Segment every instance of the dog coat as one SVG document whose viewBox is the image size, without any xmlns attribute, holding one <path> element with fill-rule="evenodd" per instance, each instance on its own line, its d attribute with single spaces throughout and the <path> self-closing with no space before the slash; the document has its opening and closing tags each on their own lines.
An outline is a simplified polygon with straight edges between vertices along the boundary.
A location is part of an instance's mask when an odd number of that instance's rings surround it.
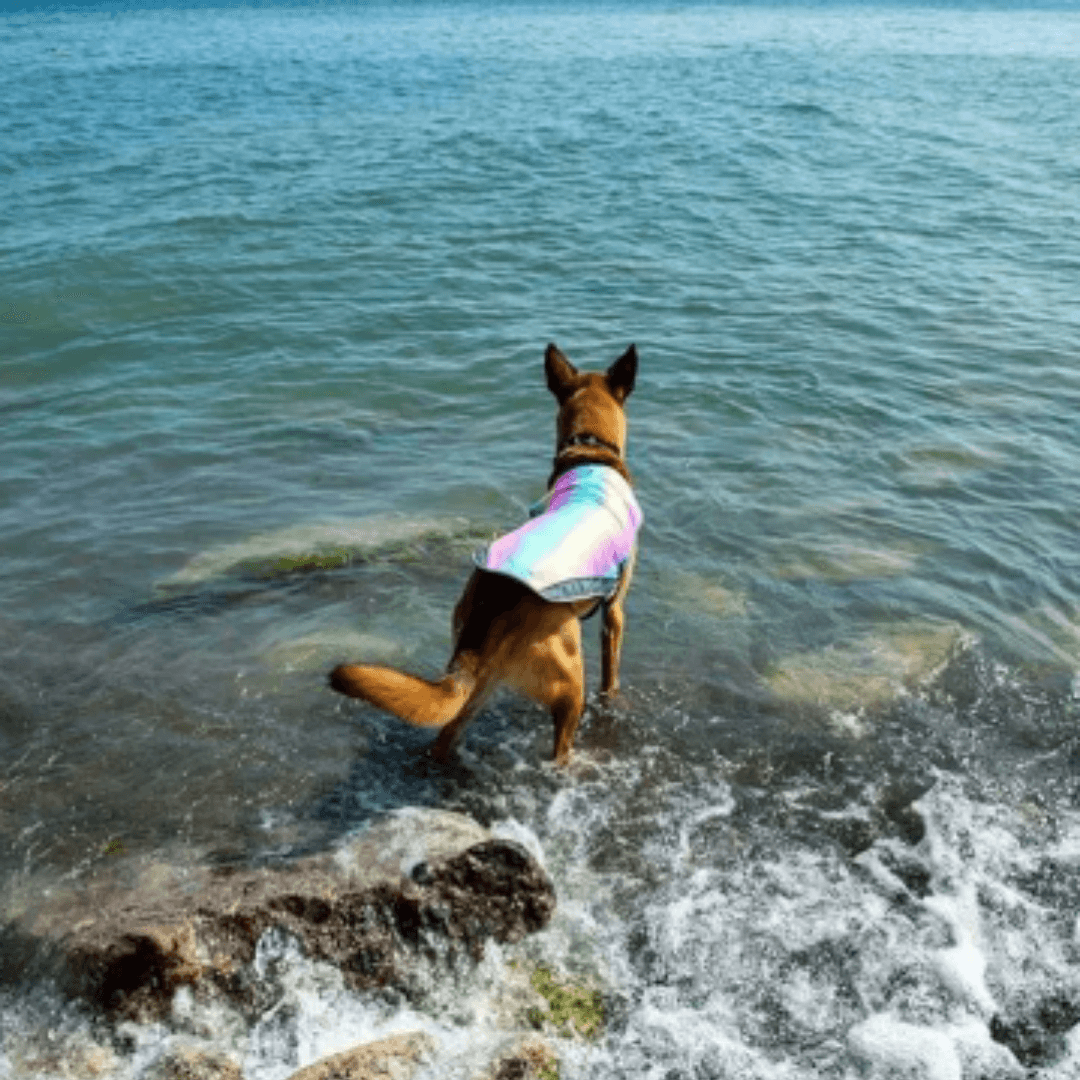
<svg viewBox="0 0 1080 1080">
<path fill-rule="evenodd" d="M 588 598 L 610 599 L 618 587 L 625 564 L 630 557 L 643 516 L 629 483 L 614 469 L 601 465 L 583 464 L 560 474 L 547 497 L 530 510 L 531 520 L 477 552 L 473 560 L 482 569 L 514 577 L 548 601 L 570 601 Z"/>
</svg>

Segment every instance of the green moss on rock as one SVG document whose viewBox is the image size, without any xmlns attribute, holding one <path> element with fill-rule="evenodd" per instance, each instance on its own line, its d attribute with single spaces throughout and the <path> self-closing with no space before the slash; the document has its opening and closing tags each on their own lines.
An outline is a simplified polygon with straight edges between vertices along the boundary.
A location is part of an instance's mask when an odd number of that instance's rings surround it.
<svg viewBox="0 0 1080 1080">
<path fill-rule="evenodd" d="M 544 967 L 537 967 L 530 977 L 531 986 L 548 1002 L 548 1011 L 538 1007 L 529 1010 L 528 1018 L 530 1023 L 538 1029 L 549 1023 L 562 1035 L 575 1033 L 589 1039 L 598 1039 L 604 1031 L 606 1019 L 602 995 L 596 989 L 557 982 L 551 971 Z"/>
</svg>

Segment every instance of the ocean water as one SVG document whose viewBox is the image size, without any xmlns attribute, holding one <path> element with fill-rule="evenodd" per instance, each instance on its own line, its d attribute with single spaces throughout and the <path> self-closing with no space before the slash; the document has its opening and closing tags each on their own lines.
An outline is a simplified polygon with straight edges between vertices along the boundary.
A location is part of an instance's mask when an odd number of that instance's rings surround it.
<svg viewBox="0 0 1080 1080">
<path fill-rule="evenodd" d="M 489 1004 L 510 963 L 521 956 L 604 987 L 609 1026 L 599 1043 L 555 1039 L 563 1077 L 1073 1079 L 1080 1069 L 1080 750 L 1080 13 L 1075 8 L 420 2 L 397 5 L 9 11 L 0 18 L 0 922 L 13 924 L 42 897 L 159 862 L 258 862 L 326 848 L 401 806 L 455 809 L 531 844 L 551 872 L 561 903 L 555 923 L 517 951 L 494 949 L 468 981 L 407 1005 L 362 999 L 276 940 L 261 961 L 279 973 L 277 1006 L 253 1025 L 180 999 L 170 1024 L 110 1034 L 43 983 L 10 978 L 0 986 L 0 1074 L 140 1078 L 182 1037 L 231 1054 L 250 1080 L 278 1080 L 323 1054 L 390 1030 L 423 1028 L 441 1048 L 422 1076 L 474 1078 L 503 1037 Z M 541 358 L 552 339 L 583 368 L 604 367 L 634 341 L 641 363 L 629 410 L 629 461 L 646 519 L 627 622 L 622 703 L 587 712 L 573 769 L 552 770 L 550 721 L 529 704 L 501 698 L 475 722 L 455 766 L 439 770 L 421 755 L 428 736 L 326 690 L 324 673 L 339 660 L 384 659 L 430 675 L 446 661 L 450 613 L 476 545 L 520 521 L 547 479 L 555 425 Z M 1008 1025 L 1048 1012 L 1060 1017 L 1041 1049 L 1006 1049 Z M 586 627 L 591 686 L 599 675 L 595 622 Z"/>
</svg>

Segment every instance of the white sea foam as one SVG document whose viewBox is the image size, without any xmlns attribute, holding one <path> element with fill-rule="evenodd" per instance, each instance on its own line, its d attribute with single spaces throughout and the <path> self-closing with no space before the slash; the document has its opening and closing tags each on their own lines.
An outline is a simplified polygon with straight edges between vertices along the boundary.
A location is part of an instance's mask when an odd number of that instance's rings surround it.
<svg viewBox="0 0 1080 1080">
<path fill-rule="evenodd" d="M 702 809 L 690 813 L 686 819 L 679 826 L 678 848 L 679 860 L 688 865 L 692 859 L 691 841 L 693 836 L 703 826 L 711 822 L 730 818 L 735 806 L 734 799 L 728 789 L 718 802 L 709 805 Z"/>
<path fill-rule="evenodd" d="M 993 1080 L 1026 1080 L 1027 1071 L 1004 1045 L 993 1040 L 986 1024 L 973 1016 L 948 1026 L 945 1031 L 953 1042 L 962 1064 L 964 1076 L 983 1077 Z"/>
<path fill-rule="evenodd" d="M 294 1071 L 332 1054 L 398 1034 L 418 1032 L 431 1038 L 431 1050 L 416 1072 L 413 1080 L 472 1080 L 521 1036 L 521 1018 L 513 1015 L 522 993 L 520 970 L 509 968 L 503 949 L 491 942 L 479 967 L 459 982 L 449 973 L 427 985 L 429 993 L 423 1009 L 407 1005 L 393 1007 L 347 990 L 337 969 L 305 958 L 287 936 L 272 931 L 260 940 L 255 965 L 265 979 L 277 982 L 280 997 L 250 1031 L 243 1060 L 245 1080 L 284 1080 Z M 573 1043 L 550 1035 L 543 1040 L 561 1054 Z"/>
<path fill-rule="evenodd" d="M 280 995 L 276 1003 L 262 1016 L 249 1034 L 243 1068 L 246 1080 L 283 1080 L 297 1070 L 326 1056 L 397 1033 L 421 1030 L 438 1040 L 443 1031 L 430 1018 L 405 1007 L 390 1012 L 348 991 L 338 969 L 306 959 L 294 942 L 283 934 L 270 932 L 259 941 L 254 966 L 261 978 L 277 981 Z"/>
<path fill-rule="evenodd" d="M 953 1041 L 943 1032 L 902 1022 L 884 1014 L 877 1014 L 852 1028 L 848 1038 L 854 1055 L 880 1074 L 904 1076 L 905 1080 L 962 1080 L 961 1062 Z"/>
<path fill-rule="evenodd" d="M 398 875 L 408 876 L 418 863 L 453 855 L 470 846 L 488 840 L 490 833 L 470 818 L 460 813 L 420 807 L 400 807 L 382 819 L 368 824 L 341 842 L 335 851 L 334 860 L 338 871 L 349 876 L 385 876 L 392 880 Z"/>
<path fill-rule="evenodd" d="M 670 992 L 658 988 L 647 994 L 641 1005 L 629 1019 L 627 1034 L 611 1052 L 611 1068 L 600 1075 L 641 1077 L 645 1080 L 663 1080 L 670 1075 L 713 1076 L 737 1076 L 742 1080 L 796 1080 L 800 1071 L 747 1044 L 734 1022 L 731 1001 L 719 996 L 687 1006 L 678 1004 Z"/>
<path fill-rule="evenodd" d="M 1061 825 L 1058 831 L 1058 840 L 1047 852 L 1048 856 L 1058 863 L 1080 867 L 1080 815 L 1073 812 L 1064 811 L 1061 815 Z"/>
<path fill-rule="evenodd" d="M 882 837 L 854 861 L 830 846 L 778 834 L 771 845 L 729 846 L 730 833 L 746 827 L 730 790 L 718 780 L 701 786 L 696 803 L 684 787 L 651 787 L 639 762 L 594 781 L 562 786 L 538 826 L 507 817 L 492 830 L 538 852 L 555 881 L 560 903 L 550 927 L 515 946 L 490 945 L 478 970 L 432 973 L 424 1004 L 391 1006 L 349 990 L 336 970 L 305 958 L 287 938 L 272 933 L 260 942 L 256 968 L 271 991 L 264 1014 L 250 1027 L 225 1008 L 201 1005 L 183 991 L 177 998 L 171 1023 L 129 1031 L 134 1049 L 101 1074 L 109 1080 L 136 1080 L 175 1046 L 194 1039 L 243 1063 L 247 1080 L 284 1080 L 292 1070 L 344 1049 L 398 1032 L 421 1031 L 436 1042 L 417 1079 L 475 1080 L 522 1030 L 528 964 L 538 963 L 605 989 L 622 1017 L 598 1044 L 544 1036 L 560 1059 L 563 1079 L 631 1076 L 660 1080 L 673 1073 L 740 1076 L 740 1080 L 794 1080 L 814 1073 L 879 1080 L 964 1080 L 972 1075 L 1018 1080 L 1025 1074 L 1008 1048 L 991 1039 L 989 1017 L 1048 988 L 1068 985 L 1076 948 L 1071 927 L 1016 884 L 1047 852 L 1064 858 L 1075 849 L 1072 828 L 1048 829 L 1045 843 L 1031 855 L 1031 822 L 1022 809 L 972 800 L 959 782 L 945 775 L 917 805 L 927 830 L 920 844 Z M 632 881 L 633 858 L 617 871 L 594 869 L 595 846 L 629 791 L 648 793 L 641 808 L 652 830 L 639 846 L 658 883 L 642 889 Z M 1047 1080 L 1076 1080 L 1080 1036 L 1072 1034 L 1063 1057 L 1042 1069 Z M 398 870 L 409 864 L 410 813 L 393 816 L 404 846 L 391 859 Z M 69 1036 L 71 1060 L 80 1060 L 80 1037 Z M 797 792 L 785 804 L 796 810 L 810 801 Z M 722 838 L 711 859 L 705 836 Z M 922 885 L 908 873 L 917 862 L 923 867 Z"/>
<path fill-rule="evenodd" d="M 1052 1071 L 1048 1071 L 1047 1075 L 1053 1080 L 1073 1080 L 1080 1075 L 1080 1024 L 1068 1032 L 1066 1037 L 1067 1055 Z"/>
<path fill-rule="evenodd" d="M 1053 914 L 1006 884 L 1012 871 L 1025 868 L 1029 857 L 1018 839 L 1025 819 L 1006 807 L 973 802 L 951 778 L 945 777 L 918 805 L 928 833 L 917 847 L 884 837 L 851 864 L 825 850 L 789 842 L 768 856 L 761 851 L 749 862 L 686 865 L 687 835 L 714 816 L 712 806 L 674 807 L 661 797 L 654 805 L 657 819 L 670 817 L 669 842 L 648 842 L 652 865 L 673 870 L 670 886 L 646 900 L 635 921 L 645 951 L 609 964 L 633 999 L 625 1032 L 608 1044 L 603 1068 L 596 1064 L 588 1075 L 668 1075 L 658 1062 L 683 1069 L 775 1078 L 787 1075 L 792 1062 L 758 1052 L 773 1037 L 777 1017 L 790 1034 L 829 1047 L 834 1068 L 843 1069 L 849 1057 L 872 1076 L 954 1080 L 974 1074 L 1018 1079 L 1024 1071 L 1009 1050 L 991 1038 L 989 1020 L 1002 1007 L 989 985 L 1005 985 L 1024 998 L 1024 968 L 1038 955 L 1049 971 L 1067 972 L 1072 943 L 1055 925 Z M 924 865 L 929 892 L 920 898 L 891 868 L 901 856 Z M 602 920 L 595 920 L 602 936 L 593 945 L 619 952 L 625 947 L 625 928 L 608 933 L 604 946 Z M 865 1011 L 848 1022 L 855 992 Z M 1023 910 L 1023 920 L 1010 916 L 1004 905 Z M 572 796 L 564 797 L 568 828 Z"/>
<path fill-rule="evenodd" d="M 955 896 L 929 896 L 923 902 L 926 909 L 939 916 L 948 926 L 953 940 L 952 945 L 935 953 L 934 963 L 945 985 L 961 1000 L 973 1007 L 988 1020 L 998 1008 L 985 983 L 987 962 L 982 945 L 976 892 L 973 883 L 967 881 Z"/>
<path fill-rule="evenodd" d="M 530 853 L 540 866 L 545 867 L 544 852 L 540 841 L 535 832 L 522 822 L 512 818 L 491 824 L 491 834 L 497 838 L 512 840 L 520 844 Z"/>
</svg>

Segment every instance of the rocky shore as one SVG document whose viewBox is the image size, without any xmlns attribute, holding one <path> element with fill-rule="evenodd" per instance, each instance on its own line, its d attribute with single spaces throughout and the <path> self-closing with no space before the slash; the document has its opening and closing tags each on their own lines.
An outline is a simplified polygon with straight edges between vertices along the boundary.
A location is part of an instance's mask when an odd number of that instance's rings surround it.
<svg viewBox="0 0 1080 1080">
<path fill-rule="evenodd" d="M 4 930 L 4 983 L 47 978 L 113 1030 L 127 1023 L 169 1025 L 178 993 L 201 1003 L 219 1002 L 253 1021 L 267 1008 L 267 992 L 255 961 L 260 938 L 274 930 L 289 936 L 308 959 L 335 966 L 349 990 L 414 1000 L 431 972 L 450 974 L 483 958 L 486 942 L 512 943 L 547 926 L 557 905 L 554 890 L 542 866 L 521 843 L 495 837 L 467 817 L 447 812 L 409 809 L 374 824 L 333 851 L 267 868 L 143 866 L 133 881 L 99 880 L 22 912 Z M 431 1035 L 403 1031 L 307 1065 L 294 1074 L 294 1080 L 407 1080 L 436 1049 Z M 533 1007 L 519 1009 L 519 1028 L 508 1029 L 504 1053 L 491 1064 L 486 1080 L 558 1076 L 557 1059 L 541 1038 L 548 1015 L 543 1006 L 568 992 L 553 985 L 549 972 L 533 973 L 532 989 L 525 973 L 517 974 Z M 154 1080 L 243 1080 L 239 1061 L 196 1043 L 172 1048 L 145 1073 Z M 103 1044 L 91 1073 L 103 1077 L 115 1072 L 116 1056 Z M 24 1054 L 20 1072 L 28 1076 L 55 1068 Z M 553 1033 L 567 1021 L 553 1004 Z M 594 1014 L 602 1014 L 601 1004 L 583 996 Z"/>
</svg>

